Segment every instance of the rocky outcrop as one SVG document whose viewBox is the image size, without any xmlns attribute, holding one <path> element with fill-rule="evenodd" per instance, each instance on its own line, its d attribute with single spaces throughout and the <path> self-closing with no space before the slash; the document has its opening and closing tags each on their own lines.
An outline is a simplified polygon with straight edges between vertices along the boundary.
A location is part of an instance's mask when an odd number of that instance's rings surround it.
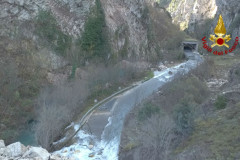
<svg viewBox="0 0 240 160">
<path fill-rule="evenodd" d="M 71 159 L 57 155 L 53 155 L 51 154 L 46 150 L 40 147 L 25 146 L 19 142 L 14 143 L 7 146 L 5 146 L 5 144 L 3 140 L 0 140 L 0 159 L 3 160 L 71 160 Z"/>
</svg>

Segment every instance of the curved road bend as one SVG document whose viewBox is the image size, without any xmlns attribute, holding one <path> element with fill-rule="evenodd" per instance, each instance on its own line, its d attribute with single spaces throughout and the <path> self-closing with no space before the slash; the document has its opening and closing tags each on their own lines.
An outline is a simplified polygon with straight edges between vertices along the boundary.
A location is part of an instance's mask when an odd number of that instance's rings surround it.
<svg viewBox="0 0 240 160">
<path fill-rule="evenodd" d="M 102 105 L 92 113 L 83 129 L 76 135 L 78 139 L 76 143 L 59 151 L 54 153 L 70 157 L 77 160 L 118 160 L 118 153 L 120 142 L 121 133 L 124 122 L 125 117 L 132 109 L 136 105 L 156 91 L 161 87 L 168 82 L 172 80 L 176 77 L 187 73 L 191 70 L 197 67 L 199 63 L 203 62 L 203 59 L 198 53 L 189 51 L 185 51 L 185 54 L 188 59 L 189 60 L 174 67 L 169 68 L 160 72 L 155 72 L 155 77 L 115 97 Z M 80 127 L 76 123 L 74 127 L 76 130 Z M 171 74 L 168 72 L 171 71 Z"/>
</svg>

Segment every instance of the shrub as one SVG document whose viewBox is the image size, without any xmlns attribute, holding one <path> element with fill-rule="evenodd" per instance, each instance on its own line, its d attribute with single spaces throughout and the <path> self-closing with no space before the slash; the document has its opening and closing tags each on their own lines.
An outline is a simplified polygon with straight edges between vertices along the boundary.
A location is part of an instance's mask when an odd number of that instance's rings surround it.
<svg viewBox="0 0 240 160">
<path fill-rule="evenodd" d="M 0 132 L 0 137 L 5 140 L 8 140 L 4 142 L 8 142 L 7 143 L 10 141 L 14 141 L 15 139 L 18 135 L 17 131 L 14 129 L 9 129 L 9 128 L 6 130 L 4 130 Z"/>
<path fill-rule="evenodd" d="M 174 102 L 179 103 L 179 101 L 185 97 L 188 97 L 188 95 L 191 95 L 193 104 L 194 103 L 201 104 L 206 98 L 206 97 L 209 93 L 206 84 L 205 84 L 197 78 L 193 76 L 191 76 L 185 79 L 178 79 L 174 80 L 171 84 L 167 85 L 169 87 L 169 91 L 168 89 L 167 92 L 169 95 L 169 101 L 171 98 L 171 102 Z"/>
<path fill-rule="evenodd" d="M 149 8 L 146 6 L 145 5 L 142 11 L 142 14 L 141 19 L 142 17 L 142 22 L 145 23 L 149 18 Z"/>
<path fill-rule="evenodd" d="M 144 79 L 148 80 L 154 77 L 154 72 L 150 71 L 146 72 L 146 78 Z"/>
<path fill-rule="evenodd" d="M 123 149 L 125 151 L 129 151 L 137 147 L 139 145 L 135 142 L 131 141 L 127 144 L 126 143 L 126 147 L 125 145 Z"/>
<path fill-rule="evenodd" d="M 239 76 L 240 76 L 240 70 L 238 68 L 236 71 L 235 69 L 235 74 Z"/>
<path fill-rule="evenodd" d="M 64 85 L 49 89 L 49 88 L 42 91 L 39 97 L 38 102 L 38 107 L 37 112 L 38 116 L 37 121 L 38 122 L 35 127 L 35 132 L 38 143 L 43 147 L 50 150 L 50 144 L 55 141 L 57 137 L 61 135 L 61 132 L 66 125 L 71 122 L 76 113 L 78 113 L 82 111 L 81 105 L 83 101 L 87 98 L 88 94 L 88 90 L 84 82 L 75 81 L 69 84 Z"/>
<path fill-rule="evenodd" d="M 109 53 L 108 47 L 107 36 L 107 32 L 105 24 L 105 17 L 104 12 L 102 8 L 101 4 L 99 0 L 96 0 L 96 5 L 93 9 L 92 13 L 89 18 L 85 24 L 84 31 L 80 40 L 79 38 L 79 42 L 83 51 L 84 51 L 88 52 L 85 58 L 89 59 L 95 57 L 95 56 L 105 58 L 107 54 L 108 51 Z"/>
<path fill-rule="evenodd" d="M 185 33 L 180 31 L 178 32 L 176 32 L 173 36 L 173 34 L 169 36 L 171 37 L 167 38 L 166 42 L 164 46 L 165 49 L 171 50 L 178 49 L 181 45 L 185 37 Z"/>
<path fill-rule="evenodd" d="M 169 158 L 169 154 L 171 149 L 173 140 L 175 137 L 174 133 L 175 125 L 175 124 L 172 118 L 168 116 L 164 116 L 154 115 L 146 121 L 145 125 L 143 125 L 141 130 L 143 131 L 138 134 L 140 135 L 138 139 L 142 142 L 141 148 L 142 146 L 142 153 L 141 151 L 140 156 L 138 159 L 144 160 L 148 159 L 155 160 L 165 160 Z"/>
<path fill-rule="evenodd" d="M 128 37 L 125 37 L 125 42 L 122 48 L 120 49 L 118 54 L 123 58 L 126 58 L 128 55 L 129 41 Z"/>
<path fill-rule="evenodd" d="M 213 33 L 213 31 L 211 31 L 211 26 L 213 22 L 214 19 L 205 19 L 207 20 L 203 20 L 205 21 L 199 24 L 196 24 L 195 29 L 196 32 L 194 32 L 194 36 L 198 39 L 201 39 L 205 36 L 207 36 Z"/>
<path fill-rule="evenodd" d="M 198 66 L 199 67 L 195 69 L 190 72 L 192 73 L 200 79 L 198 80 L 204 81 L 211 77 L 211 76 L 215 74 L 214 61 L 212 59 L 206 58 L 204 62 Z"/>
<path fill-rule="evenodd" d="M 224 96 L 220 95 L 221 96 L 218 96 L 214 104 L 217 109 L 224 109 L 225 108 L 227 104 L 227 100 Z"/>
<path fill-rule="evenodd" d="M 118 63 L 117 65 L 111 65 L 107 66 L 99 65 L 93 65 L 88 67 L 88 71 L 89 75 L 88 80 L 89 78 L 89 88 L 91 91 L 96 90 L 96 88 L 102 89 L 100 88 L 105 88 L 106 83 L 111 84 L 109 85 L 113 86 L 121 84 L 127 84 L 130 82 L 136 81 L 145 76 L 149 77 L 153 75 L 152 74 L 151 72 L 146 73 L 145 71 L 138 68 L 133 64 L 129 62 L 126 62 L 126 65 L 122 63 Z"/>
<path fill-rule="evenodd" d="M 70 74 L 69 79 L 74 79 L 75 77 L 77 67 L 75 63 L 74 63 L 72 67 L 71 76 Z"/>
<path fill-rule="evenodd" d="M 4 63 L 0 61 L 0 139 L 4 139 L 7 143 L 13 142 L 17 136 L 17 132 L 19 123 L 23 123 L 25 117 L 23 118 L 22 119 L 21 114 L 25 112 L 21 107 L 20 105 L 21 101 L 20 102 L 19 88 L 22 84 L 21 80 L 18 76 L 18 70 L 16 65 L 12 60 L 11 62 L 10 60 L 5 63 Z M 7 126 L 2 128 L 1 125 L 5 126 Z"/>
<path fill-rule="evenodd" d="M 182 101 L 178 106 L 177 104 L 176 110 L 174 112 L 174 119 L 176 124 L 177 132 L 184 136 L 186 136 L 190 134 L 193 130 L 193 121 L 194 121 L 192 109 L 193 107 L 186 101 Z"/>
<path fill-rule="evenodd" d="M 36 16 L 35 24 L 36 28 L 35 31 L 38 36 L 43 39 L 47 41 L 47 43 L 43 45 L 49 45 L 54 51 L 62 56 L 66 56 L 66 52 L 70 49 L 72 41 L 71 37 L 63 33 L 59 27 L 56 20 L 50 11 L 40 11 L 37 17 Z"/>
<path fill-rule="evenodd" d="M 39 89 L 44 82 L 45 84 L 45 78 L 42 70 L 35 62 L 31 57 L 33 57 L 26 53 L 22 53 L 22 54 L 16 57 L 9 59 L 11 58 L 4 57 L 0 63 L 0 97 L 0 139 L 4 139 L 7 144 L 11 143 L 15 141 L 19 133 L 19 131 L 26 128 L 26 124 L 29 119 L 33 118 L 34 114 L 34 107 L 33 109 L 35 99 L 39 92 Z M 12 40 L 9 43 L 15 44 Z M 6 126 L 6 127 L 1 128 L 1 125 Z M 15 132 L 12 134 L 9 132 Z"/>
<path fill-rule="evenodd" d="M 141 122 L 142 121 L 146 119 L 149 118 L 154 114 L 156 114 L 160 112 L 159 106 L 157 106 L 151 103 L 151 102 L 148 102 L 144 103 L 142 108 L 138 111 L 138 118 Z"/>
</svg>

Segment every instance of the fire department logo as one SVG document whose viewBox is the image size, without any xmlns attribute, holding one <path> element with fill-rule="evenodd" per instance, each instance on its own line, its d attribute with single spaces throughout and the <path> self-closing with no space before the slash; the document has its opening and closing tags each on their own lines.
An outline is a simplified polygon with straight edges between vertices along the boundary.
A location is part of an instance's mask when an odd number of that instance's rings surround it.
<svg viewBox="0 0 240 160">
<path fill-rule="evenodd" d="M 230 35 L 226 35 L 226 28 L 225 28 L 223 19 L 221 15 L 219 15 L 218 23 L 217 24 L 214 30 L 215 35 L 212 35 L 211 33 L 209 40 L 213 42 L 214 43 L 210 46 L 208 46 L 208 43 L 206 37 L 202 38 L 203 46 L 203 48 L 209 52 L 214 54 L 215 55 L 222 55 L 230 53 L 235 50 L 237 46 L 239 41 L 239 37 L 236 37 L 235 40 L 234 45 L 229 49 L 227 49 L 224 51 L 213 50 L 212 48 L 216 46 L 221 47 L 226 46 L 224 47 L 229 48 L 229 45 L 226 43 L 229 42 L 231 40 L 231 36 Z"/>
<path fill-rule="evenodd" d="M 228 48 L 230 48 L 228 47 L 230 46 L 225 43 L 231 40 L 230 35 L 226 35 L 226 28 L 225 28 L 222 16 L 220 14 L 219 19 L 217 25 L 214 31 L 215 35 L 213 35 L 211 34 L 209 39 L 213 42 L 215 43 L 211 45 L 212 48 L 216 46 L 216 45 L 219 46 L 224 46 Z M 215 36 L 216 34 L 217 36 L 217 37 Z"/>
</svg>

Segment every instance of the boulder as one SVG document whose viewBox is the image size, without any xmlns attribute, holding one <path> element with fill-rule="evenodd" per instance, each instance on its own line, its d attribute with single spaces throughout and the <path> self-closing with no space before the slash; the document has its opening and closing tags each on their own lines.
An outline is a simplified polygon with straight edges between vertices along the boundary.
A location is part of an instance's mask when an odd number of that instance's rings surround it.
<svg viewBox="0 0 240 160">
<path fill-rule="evenodd" d="M 49 160 L 50 155 L 47 150 L 44 149 L 39 147 L 31 147 L 25 154 L 24 152 L 23 158 L 36 158 L 37 156 L 38 160 Z"/>
<path fill-rule="evenodd" d="M 167 69 L 167 68 L 162 62 L 160 65 L 159 63 L 158 70 L 162 71 L 161 70 Z"/>
<path fill-rule="evenodd" d="M 95 145 L 90 145 L 92 144 L 88 145 L 88 148 L 91 150 L 94 146 Z"/>
<path fill-rule="evenodd" d="M 74 160 L 76 159 L 72 158 L 63 157 L 59 155 L 52 155 L 50 158 L 50 160 Z"/>
<path fill-rule="evenodd" d="M 61 160 L 61 156 L 57 155 L 52 155 L 50 158 L 50 160 Z"/>
<path fill-rule="evenodd" d="M 90 153 L 88 157 L 92 158 L 93 157 L 95 156 L 95 153 Z"/>
<path fill-rule="evenodd" d="M 74 153 L 80 153 L 82 151 L 78 150 L 75 150 Z"/>
<path fill-rule="evenodd" d="M 8 145 L 6 150 L 8 158 L 9 157 L 17 157 L 23 155 L 27 150 L 27 149 L 24 145 L 19 142 L 18 142 Z"/>
</svg>

